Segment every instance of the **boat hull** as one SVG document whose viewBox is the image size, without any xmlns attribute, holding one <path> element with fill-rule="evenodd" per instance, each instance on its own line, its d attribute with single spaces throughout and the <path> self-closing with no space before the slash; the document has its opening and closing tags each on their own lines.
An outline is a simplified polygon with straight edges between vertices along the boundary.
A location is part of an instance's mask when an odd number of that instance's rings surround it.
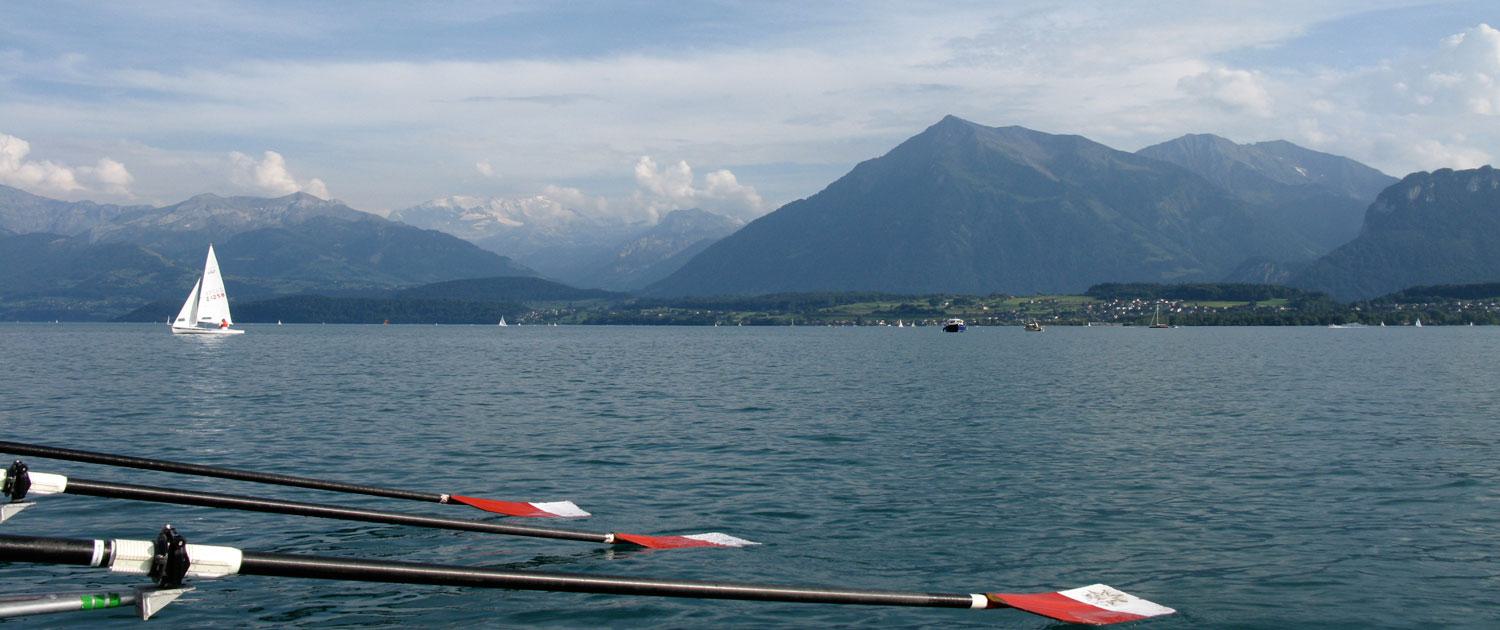
<svg viewBox="0 0 1500 630">
<path fill-rule="evenodd" d="M 954 333 L 959 332 L 963 332 L 966 330 L 966 326 L 962 324 L 950 324 L 943 327 L 944 332 L 950 332 Z"/>
<path fill-rule="evenodd" d="M 187 327 L 172 326 L 170 331 L 174 334 L 199 335 L 227 335 L 244 334 L 244 330 L 228 328 L 209 328 Z"/>
</svg>

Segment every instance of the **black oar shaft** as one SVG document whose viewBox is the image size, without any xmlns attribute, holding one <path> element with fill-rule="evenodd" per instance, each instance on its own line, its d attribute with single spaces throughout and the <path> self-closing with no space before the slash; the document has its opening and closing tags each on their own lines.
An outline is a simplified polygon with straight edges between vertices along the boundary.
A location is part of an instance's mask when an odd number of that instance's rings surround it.
<svg viewBox="0 0 1500 630">
<path fill-rule="evenodd" d="M 92 564 L 95 557 L 96 548 L 93 540 L 67 539 L 25 536 L 0 535 L 0 561 L 57 564 L 83 565 L 88 566 Z"/>
<path fill-rule="evenodd" d="M 817 603 L 968 608 L 974 606 L 971 595 L 763 585 L 555 573 L 506 571 L 456 566 L 267 553 L 245 552 L 239 574 L 251 575 L 527 590 L 597 593 L 605 594 Z"/>
<path fill-rule="evenodd" d="M 133 457 L 4 441 L 0 441 L 0 452 L 11 454 L 116 466 L 255 482 L 370 495 L 382 497 L 445 503 L 445 495 L 438 493 L 430 493 L 353 484 L 288 475 L 231 469 L 163 460 Z"/>
<path fill-rule="evenodd" d="M 608 594 L 838 604 L 965 608 L 975 607 L 974 595 L 712 582 L 556 573 L 507 571 L 474 567 L 254 552 L 245 551 L 237 573 L 247 575 L 355 581 Z M 22 562 L 89 565 L 96 541 L 42 538 L 0 535 L 0 562 Z M 982 607 L 1000 607 L 999 602 L 987 601 Z"/>
<path fill-rule="evenodd" d="M 297 502 L 255 497 L 199 492 L 88 480 L 68 477 L 65 494 L 93 496 L 228 509 L 423 527 L 600 543 L 607 543 L 612 539 L 608 534 L 455 519 Z"/>
</svg>

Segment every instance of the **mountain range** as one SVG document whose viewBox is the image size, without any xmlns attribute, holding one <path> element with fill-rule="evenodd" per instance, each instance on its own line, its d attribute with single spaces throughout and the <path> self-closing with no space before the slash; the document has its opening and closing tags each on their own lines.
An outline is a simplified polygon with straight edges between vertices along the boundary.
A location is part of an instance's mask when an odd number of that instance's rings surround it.
<svg viewBox="0 0 1500 630">
<path fill-rule="evenodd" d="M 1359 236 L 1292 275 L 1288 284 L 1322 290 L 1341 300 L 1366 299 L 1418 285 L 1487 283 L 1500 280 L 1500 247 L 1495 247 L 1500 234 L 1500 171 L 1488 166 L 1475 169 L 1413 173 L 1382 192 L 1367 212 L 1363 228 Z"/>
<path fill-rule="evenodd" d="M 588 261 L 645 227 L 614 218 L 575 210 L 545 196 L 538 195 L 519 199 L 454 196 L 437 199 L 391 213 L 388 218 L 418 227 L 437 230 L 464 238 L 482 248 L 514 258 L 546 276 L 568 280 L 587 272 Z"/>
<path fill-rule="evenodd" d="M 863 290 L 902 293 L 1068 293 L 1107 281 L 1196 281 L 1220 279 L 1250 256 L 1278 260 L 1308 260 L 1322 252 L 1285 225 L 1259 219 L 1254 207 L 1202 176 L 1169 162 L 1120 151 L 1075 135 L 1054 135 L 1017 127 L 987 127 L 950 116 L 880 157 L 864 162 L 814 196 L 788 204 L 713 245 L 647 292 L 661 295 L 746 294 L 798 291 Z"/>
<path fill-rule="evenodd" d="M 1137 154 L 1175 164 L 1202 176 L 1245 203 L 1256 217 L 1306 241 L 1305 245 L 1318 252 L 1325 253 L 1351 240 L 1359 233 L 1366 209 L 1380 192 L 1398 180 L 1350 159 L 1307 149 L 1285 141 L 1238 144 L 1216 135 L 1191 134 L 1139 150 Z"/>
<path fill-rule="evenodd" d="M 0 236 L 0 317 L 108 318 L 150 301 L 181 296 L 201 271 L 206 245 L 214 242 L 230 294 L 239 299 L 307 291 L 356 292 L 467 278 L 537 275 L 532 270 L 451 235 L 409 226 L 301 193 L 273 199 L 201 195 L 166 207 L 116 207 L 44 199 L 12 188 L 0 187 L 0 228 L 12 234 Z M 50 222 L 37 220 L 39 207 L 59 218 Z"/>
<path fill-rule="evenodd" d="M 580 286 L 620 290 L 636 290 L 671 273 L 713 241 L 730 234 L 744 224 L 740 220 L 694 208 L 670 212 L 655 223 L 626 221 L 614 216 L 573 210 L 543 195 L 509 200 L 454 195 L 392 212 L 389 218 L 419 227 L 443 231 L 466 239 L 485 249 L 509 256 L 549 277 Z"/>
<path fill-rule="evenodd" d="M 677 210 L 653 224 L 627 222 L 573 209 L 543 196 L 515 201 L 451 196 L 392 213 L 392 221 L 302 193 L 278 198 L 199 196 L 166 207 L 54 201 L 0 185 L 0 318 L 108 318 L 149 302 L 178 300 L 201 268 L 204 245 L 215 243 L 232 297 L 248 299 L 309 293 L 376 299 L 515 301 L 520 294 L 555 300 L 617 299 L 618 295 L 515 280 L 547 275 L 577 286 L 632 290 L 663 297 L 857 291 L 903 294 L 1076 293 L 1105 282 L 1280 282 L 1349 299 L 1364 299 L 1414 285 L 1500 281 L 1500 251 L 1490 246 L 1500 234 L 1500 175 L 1493 168 L 1416 173 L 1398 181 L 1355 161 L 1280 141 L 1240 144 L 1212 135 L 1189 135 L 1129 153 L 1074 135 L 1056 135 L 1018 127 L 988 127 L 950 116 L 803 199 L 792 202 L 748 224 L 698 209 Z M 537 263 L 540 273 L 500 253 Z"/>
</svg>

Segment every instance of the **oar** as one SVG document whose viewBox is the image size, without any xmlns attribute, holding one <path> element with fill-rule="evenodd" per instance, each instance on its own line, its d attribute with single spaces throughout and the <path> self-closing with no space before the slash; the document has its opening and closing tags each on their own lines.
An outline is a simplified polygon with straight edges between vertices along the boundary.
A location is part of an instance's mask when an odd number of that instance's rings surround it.
<svg viewBox="0 0 1500 630">
<path fill-rule="evenodd" d="M 156 541 L 67 539 L 0 535 L 0 562 L 22 562 L 107 567 L 113 572 L 175 576 L 175 582 L 157 580 L 163 586 L 178 586 L 182 576 L 214 578 L 232 575 L 253 575 L 354 581 L 626 595 L 808 603 L 980 609 L 1015 608 L 1061 621 L 1097 625 L 1137 620 L 1176 612 L 1171 609 L 1100 584 L 1058 592 L 1034 593 L 941 593 L 874 590 L 851 587 L 807 587 L 499 570 L 473 567 L 244 551 L 237 548 L 187 544 L 168 526 Z M 174 569 L 172 552 L 179 545 L 186 549 Z"/>
<path fill-rule="evenodd" d="M 98 591 L 0 596 L 0 618 L 25 616 L 52 613 L 110 609 L 126 606 L 133 607 L 143 620 L 147 620 L 162 608 L 193 588 L 175 588 L 169 589 L 139 586 L 115 591 Z"/>
<path fill-rule="evenodd" d="M 628 544 L 655 549 L 699 547 L 741 547 L 757 543 L 720 533 L 656 536 L 621 533 L 599 533 L 437 517 L 254 497 L 200 492 L 89 480 L 27 470 L 25 465 L 18 462 L 8 470 L 0 470 L 0 486 L 9 487 L 15 484 L 17 469 L 24 478 L 24 484 L 31 494 L 64 494 L 101 497 L 345 520 L 597 543 L 602 544 Z"/>
<path fill-rule="evenodd" d="M 591 516 L 570 501 L 546 502 L 541 503 L 497 500 L 442 493 L 434 493 L 385 488 L 272 473 L 257 472 L 162 460 L 133 457 L 5 441 L 0 441 L 0 453 L 5 453 L 81 462 L 273 484 L 429 502 L 465 504 L 488 512 L 520 517 L 551 517 L 574 518 Z"/>
</svg>

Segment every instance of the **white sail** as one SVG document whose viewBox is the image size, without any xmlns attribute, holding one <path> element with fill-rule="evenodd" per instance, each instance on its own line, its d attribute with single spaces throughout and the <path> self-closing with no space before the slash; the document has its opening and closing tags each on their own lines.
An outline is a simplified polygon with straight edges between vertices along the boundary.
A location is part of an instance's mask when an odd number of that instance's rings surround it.
<svg viewBox="0 0 1500 630">
<path fill-rule="evenodd" d="M 198 305 L 198 297 L 200 292 L 201 278 L 194 285 L 182 307 L 174 321 L 172 326 L 185 327 L 190 327 L 195 325 L 196 313 Z"/>
<path fill-rule="evenodd" d="M 175 334 L 207 334 L 226 335 L 243 334 L 243 330 L 230 328 L 233 322 L 228 305 L 227 297 L 215 254 L 211 244 L 206 257 L 204 272 L 194 285 L 176 319 L 171 322 L 171 331 Z"/>
<path fill-rule="evenodd" d="M 196 317 L 194 321 L 212 325 L 233 324 L 225 290 L 219 267 L 212 245 L 210 245 L 208 251 L 204 272 L 200 284 Z"/>
</svg>

